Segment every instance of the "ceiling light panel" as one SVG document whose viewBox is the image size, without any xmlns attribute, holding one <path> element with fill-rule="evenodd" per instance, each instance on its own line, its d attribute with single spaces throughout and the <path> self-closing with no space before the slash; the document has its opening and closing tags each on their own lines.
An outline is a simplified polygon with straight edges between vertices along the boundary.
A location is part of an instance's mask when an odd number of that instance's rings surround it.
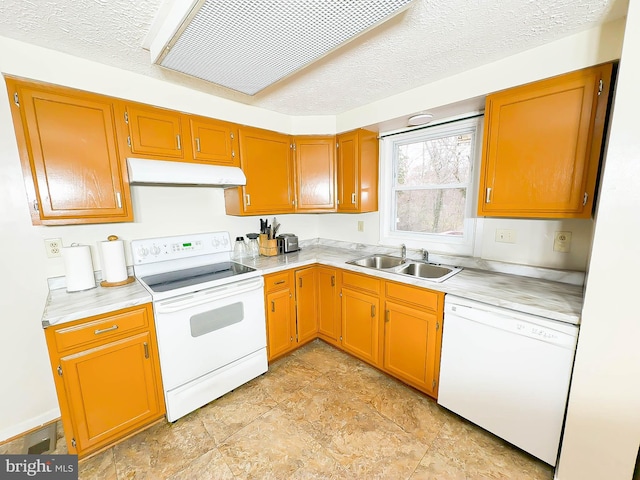
<svg viewBox="0 0 640 480">
<path fill-rule="evenodd" d="M 406 8 L 414 0 L 206 0 L 198 11 L 159 63 L 164 67 L 203 79 L 250 95 L 254 94 L 316 60 Z"/>
</svg>

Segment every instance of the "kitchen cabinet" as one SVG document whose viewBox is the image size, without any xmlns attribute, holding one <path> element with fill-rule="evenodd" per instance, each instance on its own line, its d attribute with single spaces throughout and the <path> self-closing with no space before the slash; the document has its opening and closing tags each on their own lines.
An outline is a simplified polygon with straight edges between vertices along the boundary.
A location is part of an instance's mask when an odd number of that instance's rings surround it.
<svg viewBox="0 0 640 480">
<path fill-rule="evenodd" d="M 387 281 L 385 285 L 384 355 L 383 360 L 383 369 L 394 376 L 430 395 L 437 399 L 437 393 L 442 335 L 444 294 L 393 282 Z"/>
<path fill-rule="evenodd" d="M 163 417 L 165 410 L 152 308 L 150 303 L 47 328 L 45 332 L 69 453 L 85 456 Z"/>
<path fill-rule="evenodd" d="M 294 213 L 294 201 L 293 167 L 291 159 L 291 142 L 289 136 L 269 131 L 246 127 L 239 127 L 240 165 L 246 176 L 247 184 L 242 187 L 225 189 L 225 195 L 226 213 L 232 215 L 252 215 L 278 213 Z"/>
<path fill-rule="evenodd" d="M 612 64 L 608 63 L 513 88 L 486 96 L 485 126 L 480 185 L 478 215 L 502 217 L 563 218 L 589 218 L 592 212 L 612 77 Z"/>
<path fill-rule="evenodd" d="M 49 225 L 118 222 L 131 221 L 133 217 L 129 187 L 126 181 L 126 166 L 119 156 L 117 141 L 114 107 L 110 99 L 80 91 L 6 78 L 16 135 L 33 223 Z"/>
<path fill-rule="evenodd" d="M 335 157 L 336 143 L 335 136 L 324 137 L 308 136 L 294 136 L 296 201 L 295 208 L 296 212 L 330 212 L 336 210 L 336 199 L 335 192 L 336 178 Z"/>
<path fill-rule="evenodd" d="M 316 266 L 296 270 L 292 270 L 271 274 L 265 276 L 265 297 L 267 322 L 268 360 L 271 361 L 316 338 L 318 331 L 317 315 Z"/>
<path fill-rule="evenodd" d="M 193 160 L 219 165 L 230 166 L 240 166 L 238 151 L 238 139 L 237 126 L 233 124 L 201 117 L 192 116 L 188 116 L 191 145 L 191 149 L 193 153 Z"/>
<path fill-rule="evenodd" d="M 318 333 L 317 288 L 317 270 L 315 266 L 304 268 L 294 272 L 295 281 L 296 309 L 296 335 L 298 347 L 299 346 L 316 338 Z"/>
<path fill-rule="evenodd" d="M 337 135 L 337 176 L 338 186 L 337 190 L 338 198 L 337 211 L 347 213 L 360 213 L 378 211 L 378 141 L 376 132 L 361 129 Z"/>
<path fill-rule="evenodd" d="M 336 346 L 341 346 L 341 325 L 340 300 L 339 296 L 340 288 L 339 280 L 340 276 L 338 270 L 331 267 L 317 266 L 317 279 L 318 337 Z"/>
<path fill-rule="evenodd" d="M 271 361 L 292 350 L 295 346 L 295 304 L 292 291 L 293 279 L 293 271 L 290 270 L 269 275 L 265 275 L 265 305 L 267 328 L 267 342 L 268 360 Z"/>
<path fill-rule="evenodd" d="M 381 281 L 371 277 L 347 272 L 343 272 L 341 299 L 342 335 L 342 348 L 363 360 L 376 366 L 380 366 L 379 318 L 380 310 L 380 303 L 379 294 Z"/>
<path fill-rule="evenodd" d="M 127 129 L 126 148 L 127 156 L 142 158 L 154 158 L 166 160 L 181 160 L 186 158 L 183 147 L 189 144 L 183 144 L 183 115 L 179 112 L 173 111 L 145 105 L 127 103 L 123 105 L 124 111 L 123 115 Z"/>
</svg>

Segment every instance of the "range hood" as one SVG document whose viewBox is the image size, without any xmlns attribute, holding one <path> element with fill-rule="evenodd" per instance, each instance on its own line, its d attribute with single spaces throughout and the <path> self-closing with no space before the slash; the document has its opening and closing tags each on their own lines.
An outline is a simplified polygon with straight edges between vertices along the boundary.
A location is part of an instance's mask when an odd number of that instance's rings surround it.
<svg viewBox="0 0 640 480">
<path fill-rule="evenodd" d="M 242 170 L 237 167 L 233 167 L 181 162 L 155 160 L 135 158 L 127 158 L 129 181 L 130 185 L 157 185 L 192 186 L 208 186 L 226 188 L 246 185 L 246 178 Z"/>
</svg>

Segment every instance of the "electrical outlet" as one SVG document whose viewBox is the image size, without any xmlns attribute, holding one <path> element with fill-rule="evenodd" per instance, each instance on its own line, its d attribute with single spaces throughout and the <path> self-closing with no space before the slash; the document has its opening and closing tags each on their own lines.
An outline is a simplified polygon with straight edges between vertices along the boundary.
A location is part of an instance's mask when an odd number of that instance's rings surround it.
<svg viewBox="0 0 640 480">
<path fill-rule="evenodd" d="M 553 249 L 556 252 L 566 253 L 570 252 L 571 240 L 572 236 L 572 232 L 560 231 L 562 232 L 555 232 L 554 240 Z"/>
<path fill-rule="evenodd" d="M 47 257 L 51 258 L 58 257 L 62 256 L 62 240 L 59 238 L 52 239 L 45 239 L 44 241 L 47 254 Z"/>
<path fill-rule="evenodd" d="M 516 243 L 516 230 L 508 229 L 496 229 L 495 240 L 496 242 L 505 243 Z"/>
<path fill-rule="evenodd" d="M 364 221 L 358 221 L 357 225 L 357 229 L 359 232 L 363 232 L 364 230 Z"/>
</svg>

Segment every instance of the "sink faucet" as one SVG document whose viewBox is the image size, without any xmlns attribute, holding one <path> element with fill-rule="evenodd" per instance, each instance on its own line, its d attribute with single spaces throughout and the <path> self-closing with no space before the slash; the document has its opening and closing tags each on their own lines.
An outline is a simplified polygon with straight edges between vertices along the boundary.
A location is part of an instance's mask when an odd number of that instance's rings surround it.
<svg viewBox="0 0 640 480">
<path fill-rule="evenodd" d="M 422 258 L 425 263 L 429 262 L 428 261 L 429 256 L 429 252 L 425 249 L 422 249 Z"/>
<path fill-rule="evenodd" d="M 406 261 L 406 246 L 405 244 L 401 244 L 401 259 L 403 263 Z"/>
</svg>

